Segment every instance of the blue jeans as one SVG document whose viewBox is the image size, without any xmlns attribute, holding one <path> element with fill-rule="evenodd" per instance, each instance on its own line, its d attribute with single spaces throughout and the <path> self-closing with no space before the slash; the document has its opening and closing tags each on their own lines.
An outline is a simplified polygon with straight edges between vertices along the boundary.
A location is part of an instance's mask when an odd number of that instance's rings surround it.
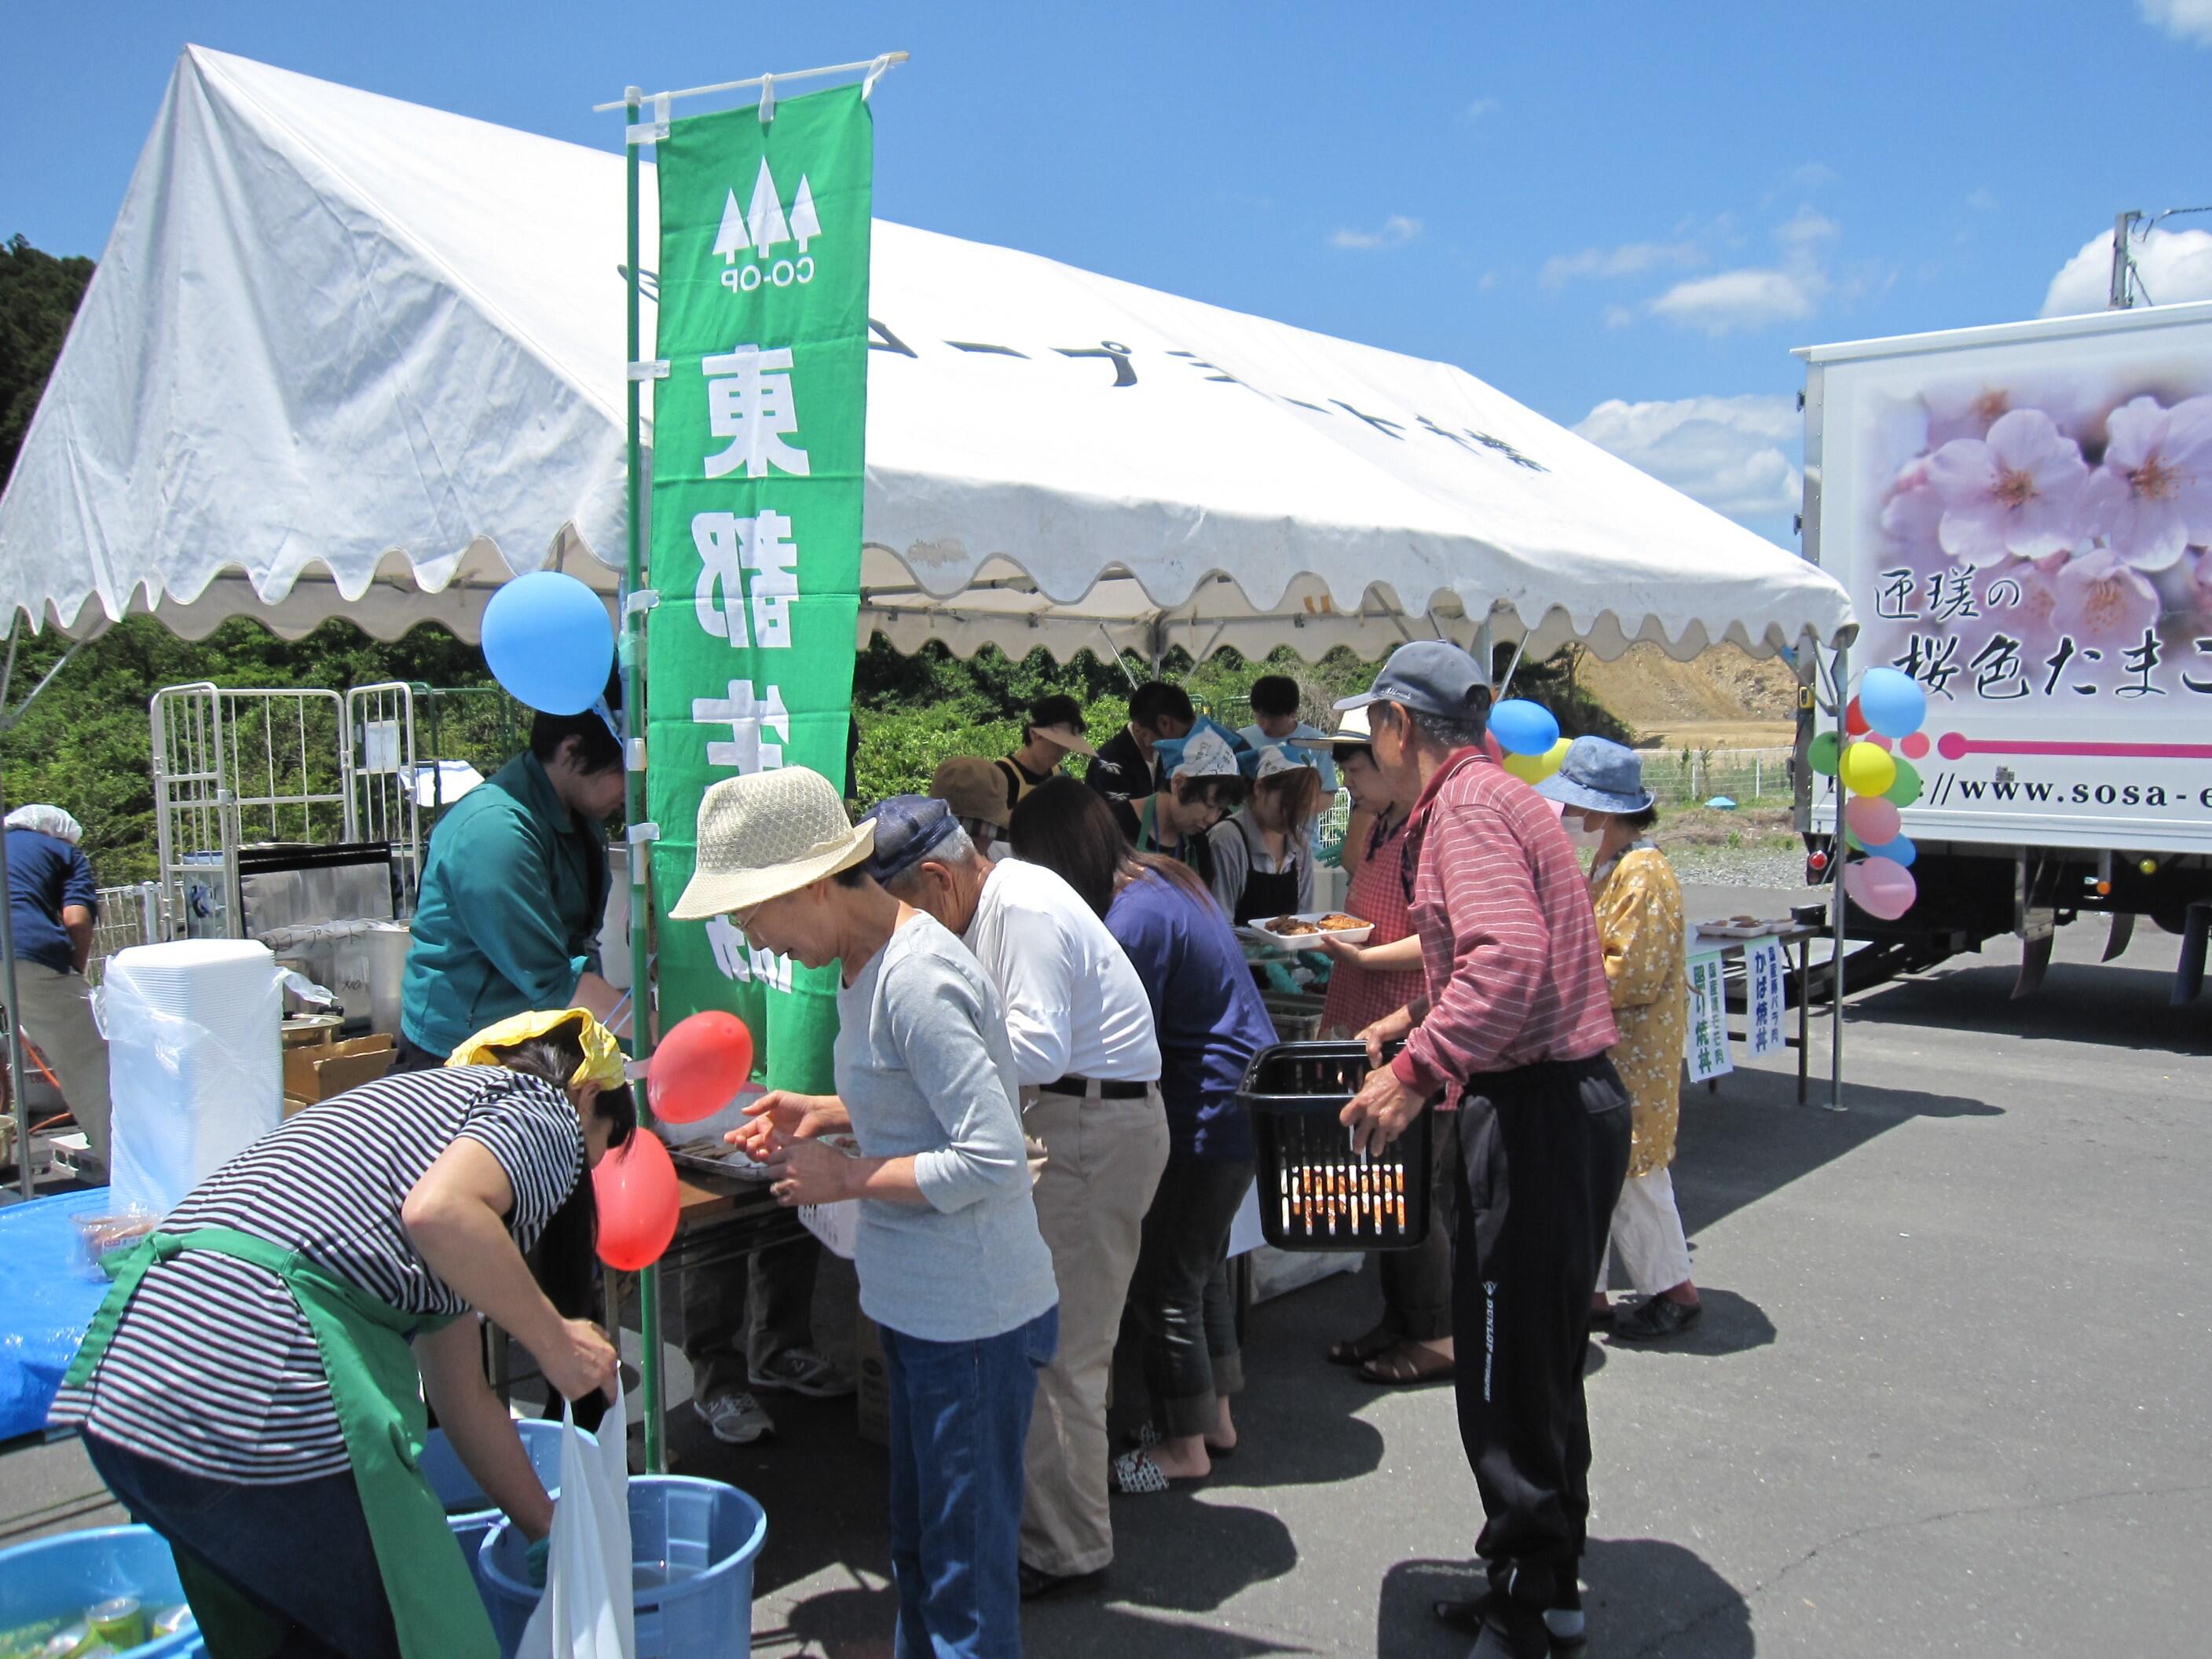
<svg viewBox="0 0 2212 1659">
<path fill-rule="evenodd" d="M 171 1545 L 190 1601 L 201 1617 L 210 1659 L 232 1659 L 210 1632 L 239 1627 L 239 1600 L 263 1616 L 272 1646 L 257 1649 L 263 1659 L 398 1659 L 399 1650 L 367 1522 L 351 1474 L 276 1485 L 237 1484 L 185 1472 L 87 1434 L 82 1441 L 97 1472 L 134 1519 L 160 1533 Z"/>
<path fill-rule="evenodd" d="M 1049 1363 L 1057 1346 L 1057 1308 L 1000 1336 L 962 1342 L 927 1341 L 884 1327 L 880 1331 L 890 1391 L 890 1554 L 900 1606 L 894 1649 L 896 1659 L 1018 1659 L 1020 1653 L 1018 1548 L 1024 1504 L 1024 1455 L 1038 1370 Z"/>
</svg>

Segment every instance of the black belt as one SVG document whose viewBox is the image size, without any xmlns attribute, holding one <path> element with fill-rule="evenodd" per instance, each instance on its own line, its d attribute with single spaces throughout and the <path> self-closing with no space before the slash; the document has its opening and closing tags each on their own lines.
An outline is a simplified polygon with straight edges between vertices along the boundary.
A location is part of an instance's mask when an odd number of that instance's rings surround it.
<svg viewBox="0 0 2212 1659">
<path fill-rule="evenodd" d="M 1041 1093 L 1081 1098 L 1087 1097 L 1094 1087 L 1101 1099 L 1123 1100 L 1144 1098 L 1154 1085 L 1149 1083 L 1129 1081 L 1097 1080 L 1075 1076 L 1067 1076 L 1036 1086 Z"/>
</svg>

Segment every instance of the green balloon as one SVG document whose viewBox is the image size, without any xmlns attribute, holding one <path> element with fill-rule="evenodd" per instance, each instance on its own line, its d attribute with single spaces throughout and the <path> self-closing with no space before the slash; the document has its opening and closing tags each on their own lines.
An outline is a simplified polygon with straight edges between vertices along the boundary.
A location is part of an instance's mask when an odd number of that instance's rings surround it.
<svg viewBox="0 0 2212 1659">
<path fill-rule="evenodd" d="M 1814 773 L 1832 777 L 1838 771 L 1839 748 L 1838 735 L 1832 731 L 1820 731 L 1812 738 L 1808 751 L 1808 763 Z"/>
<path fill-rule="evenodd" d="M 1896 777 L 1891 787 L 1884 793 L 1884 798 L 1900 808 L 1909 806 L 1917 800 L 1923 791 L 1923 783 L 1919 774 L 1910 762 L 1899 757 L 1895 760 Z"/>
</svg>

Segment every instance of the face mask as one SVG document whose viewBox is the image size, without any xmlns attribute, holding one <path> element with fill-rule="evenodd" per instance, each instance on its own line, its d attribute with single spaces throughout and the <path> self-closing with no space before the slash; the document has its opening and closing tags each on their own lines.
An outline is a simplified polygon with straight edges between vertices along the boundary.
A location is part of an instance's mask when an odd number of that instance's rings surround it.
<svg viewBox="0 0 2212 1659">
<path fill-rule="evenodd" d="M 1604 833 L 1601 828 L 1593 827 L 1585 817 L 1563 817 L 1562 823 L 1571 842 L 1578 852 L 1594 852 L 1601 845 Z"/>
</svg>

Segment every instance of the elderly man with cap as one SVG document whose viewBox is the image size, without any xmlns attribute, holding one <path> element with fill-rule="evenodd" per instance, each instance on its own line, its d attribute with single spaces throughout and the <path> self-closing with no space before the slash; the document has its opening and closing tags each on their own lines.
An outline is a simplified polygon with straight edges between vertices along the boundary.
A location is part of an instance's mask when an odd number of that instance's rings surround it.
<svg viewBox="0 0 2212 1659">
<path fill-rule="evenodd" d="M 1363 1152 L 1395 1140 L 1436 1096 L 1461 1114 L 1453 1322 L 1467 1346 L 1455 1376 L 1461 1431 L 1487 1516 L 1475 1548 L 1488 1569 L 1489 1593 L 1475 1601 L 1438 1603 L 1439 1617 L 1478 1626 L 1477 1659 L 1541 1658 L 1553 1638 L 1578 1638 L 1582 1620 L 1576 1567 L 1584 1544 L 1590 1448 L 1583 1378 L 1594 1279 L 1629 1158 L 1630 1101 L 1607 1054 L 1616 1040 L 1602 954 L 1582 869 L 1552 807 L 1482 750 L 1491 694 L 1480 665 L 1460 648 L 1433 640 L 1401 647 L 1365 693 L 1337 707 L 1368 708 L 1375 757 L 1398 791 L 1413 799 L 1401 879 L 1422 948 L 1423 996 L 1363 1031 L 1376 1067 L 1342 1114 Z"/>
<path fill-rule="evenodd" d="M 1114 1346 L 1138 1254 L 1143 1222 L 1169 1155 L 1169 1130 L 1158 1084 L 1162 1066 L 1151 1005 L 1129 958 L 1097 915 L 1059 874 L 1036 863 L 982 858 L 943 800 L 899 795 L 872 809 L 876 851 L 867 868 L 888 892 L 960 933 L 1003 997 L 1028 1133 L 1047 1153 L 1034 1194 L 1039 1226 L 1051 1251 L 1060 1295 L 1060 1354 L 1040 1377 L 1038 1405 L 1028 1439 L 1022 1575 L 1024 1596 L 1046 1595 L 1105 1569 L 1114 1554 L 1108 1498 L 1107 1391 Z"/>
<path fill-rule="evenodd" d="M 1018 1547 L 1023 1459 L 1037 1372 L 1055 1349 L 1057 1296 L 1051 1257 L 1038 1231 L 1002 1001 L 974 957 L 936 920 L 887 893 L 869 872 L 877 826 L 850 824 L 835 786 L 802 768 L 724 779 L 708 788 L 699 808 L 695 873 L 671 914 L 678 921 L 728 915 L 752 943 L 811 968 L 841 967 L 834 1097 L 772 1092 L 750 1107 L 753 1122 L 728 1138 L 778 1170 L 773 1191 L 787 1206 L 861 1200 L 854 1253 L 861 1308 L 880 1328 L 890 1394 L 890 1553 L 900 1609 L 893 1650 L 898 1656 L 1013 1656 L 1020 1652 Z M 860 1148 L 850 1156 L 817 1137 L 848 1127 Z"/>
</svg>

